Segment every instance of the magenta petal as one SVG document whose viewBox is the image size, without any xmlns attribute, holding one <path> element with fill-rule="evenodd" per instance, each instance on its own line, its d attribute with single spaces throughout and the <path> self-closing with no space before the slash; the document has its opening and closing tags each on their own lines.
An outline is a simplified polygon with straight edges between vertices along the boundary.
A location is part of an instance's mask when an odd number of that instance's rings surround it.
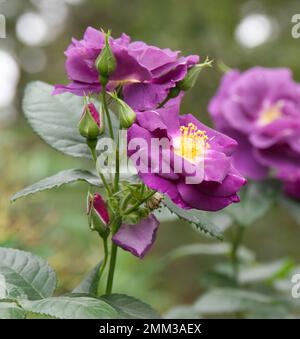
<svg viewBox="0 0 300 339">
<path fill-rule="evenodd" d="M 140 41 L 130 43 L 129 48 L 129 53 L 137 59 L 139 63 L 140 63 L 148 69 L 153 70 L 166 64 L 171 62 L 175 62 L 178 56 L 179 52 L 174 52 L 169 49 L 160 49 L 154 46 L 150 46 Z"/>
<path fill-rule="evenodd" d="M 91 104 L 88 104 L 88 108 L 94 120 L 98 126 L 98 127 L 102 127 L 100 125 L 100 117 L 99 113 L 96 108 L 94 104 L 93 103 L 89 103 Z"/>
<path fill-rule="evenodd" d="M 88 95 L 90 93 L 100 93 L 101 89 L 101 85 L 98 83 L 92 84 L 88 84 L 77 82 L 73 82 L 69 84 L 65 86 L 66 85 L 55 85 L 54 88 L 53 95 L 56 95 L 66 93 L 66 92 L 71 93 L 78 96 Z"/>
<path fill-rule="evenodd" d="M 223 197 L 215 196 L 211 196 L 203 193 L 201 189 L 201 185 L 187 185 L 184 183 L 179 183 L 177 187 L 182 197 L 186 203 L 188 203 L 191 208 L 207 211 L 211 211 L 211 212 L 220 210 L 224 208 L 233 203 L 236 203 L 240 201 L 238 196 L 235 193 L 229 196 Z"/>
<path fill-rule="evenodd" d="M 167 179 L 155 174 L 151 173 L 144 173 L 146 174 L 141 173 L 139 175 L 143 182 L 149 187 L 154 190 L 156 190 L 164 194 L 168 195 L 173 202 L 180 207 L 186 209 L 190 208 L 189 207 L 184 201 L 181 197 L 179 192 L 177 188 L 177 182 L 172 180 L 167 180 Z"/>
<path fill-rule="evenodd" d="M 151 248 L 156 238 L 156 234 L 158 229 L 159 223 L 155 216 L 152 214 L 147 218 L 143 219 L 139 224 L 135 225 L 122 225 L 118 232 L 112 237 L 113 242 L 123 249 L 130 252 L 134 255 L 142 259 Z"/>
<path fill-rule="evenodd" d="M 159 85 L 146 83 L 138 83 L 134 84 L 131 84 L 124 87 L 124 99 L 134 110 L 141 111 L 149 110 L 154 109 L 166 98 L 167 94 L 167 87 L 163 85 Z"/>
<path fill-rule="evenodd" d="M 239 145 L 233 155 L 233 165 L 244 175 L 254 180 L 260 180 L 264 179 L 267 175 L 268 171 L 268 167 L 265 166 L 260 162 L 255 153 L 251 143 L 249 141 L 247 136 L 241 133 L 233 131 L 230 131 L 230 136 L 239 141 Z"/>
<path fill-rule="evenodd" d="M 109 218 L 109 214 L 107 209 L 106 204 L 104 200 L 101 196 L 101 195 L 97 193 L 94 195 L 93 206 L 101 220 L 106 224 L 108 224 L 110 220 Z"/>
</svg>

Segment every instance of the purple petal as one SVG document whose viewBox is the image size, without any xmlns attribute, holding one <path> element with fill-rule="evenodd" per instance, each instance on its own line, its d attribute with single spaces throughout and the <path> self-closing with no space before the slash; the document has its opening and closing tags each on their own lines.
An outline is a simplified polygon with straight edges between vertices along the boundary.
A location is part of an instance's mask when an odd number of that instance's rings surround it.
<svg viewBox="0 0 300 339">
<path fill-rule="evenodd" d="M 232 157 L 233 159 L 233 165 L 245 176 L 250 178 L 254 180 L 259 180 L 264 179 L 267 175 L 268 171 L 268 167 L 261 163 L 258 158 L 257 158 L 252 145 L 249 141 L 247 136 L 241 133 L 231 130 L 227 133 L 236 140 L 238 140 L 238 146 Z"/>
<path fill-rule="evenodd" d="M 130 252 L 134 255 L 142 259 L 147 253 L 151 248 L 156 238 L 156 234 L 158 229 L 159 223 L 155 216 L 152 214 L 147 218 L 142 220 L 139 224 L 135 225 L 122 225 L 118 232 L 112 238 L 113 242 L 123 249 Z"/>
<path fill-rule="evenodd" d="M 143 65 L 139 64 L 137 60 L 132 56 L 128 52 L 124 47 L 115 44 L 111 46 L 117 62 L 117 67 L 115 72 L 109 77 L 111 81 L 134 82 L 139 82 L 150 81 L 152 77 L 150 72 Z"/>
<path fill-rule="evenodd" d="M 174 62 L 177 58 L 179 53 L 178 51 L 174 52 L 169 49 L 160 49 L 157 47 L 148 45 L 143 42 L 138 41 L 130 44 L 129 47 L 129 53 L 133 56 L 143 65 L 148 69 L 151 70 L 155 69 L 167 63 Z"/>
<path fill-rule="evenodd" d="M 168 195 L 173 202 L 180 207 L 185 209 L 189 209 L 190 208 L 187 203 L 183 200 L 178 190 L 176 181 L 166 179 L 158 175 L 151 173 L 141 173 L 139 175 L 143 182 L 151 189 L 159 191 L 161 193 Z M 195 185 L 190 185 L 193 186 Z"/>
<path fill-rule="evenodd" d="M 82 96 L 87 95 L 90 93 L 96 93 L 96 94 L 100 93 L 101 89 L 101 85 L 99 83 L 93 84 L 88 84 L 77 82 L 73 82 L 68 85 L 55 85 L 54 88 L 53 95 L 56 95 L 66 93 L 66 92 L 71 93 L 78 96 Z"/>
<path fill-rule="evenodd" d="M 206 194 L 201 191 L 201 185 L 188 185 L 182 182 L 178 184 L 178 189 L 183 200 L 192 208 L 207 211 L 217 211 L 222 209 L 233 203 L 240 202 L 239 197 L 235 194 L 228 196 L 224 197 L 212 196 Z"/>
<path fill-rule="evenodd" d="M 161 85 L 152 84 L 146 83 L 139 83 L 135 84 L 131 84 L 124 87 L 124 98 L 127 103 L 135 110 L 140 111 L 155 109 L 166 97 L 168 93 L 168 87 Z"/>
</svg>

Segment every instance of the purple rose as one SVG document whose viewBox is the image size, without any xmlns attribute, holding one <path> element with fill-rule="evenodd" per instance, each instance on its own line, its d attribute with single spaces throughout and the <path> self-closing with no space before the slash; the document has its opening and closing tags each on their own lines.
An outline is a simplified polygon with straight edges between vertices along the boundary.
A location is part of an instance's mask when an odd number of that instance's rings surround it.
<svg viewBox="0 0 300 339">
<path fill-rule="evenodd" d="M 269 170 L 275 171 L 275 175 L 286 182 L 289 192 L 291 183 L 295 180 L 295 174 L 300 170 L 300 86 L 293 81 L 291 71 L 285 68 L 271 69 L 255 67 L 243 73 L 236 71 L 231 71 L 224 75 L 219 90 L 209 105 L 209 110 L 217 129 L 236 139 L 240 144 L 233 156 L 234 165 L 245 175 L 255 180 L 266 178 Z"/>
<path fill-rule="evenodd" d="M 199 56 L 181 57 L 179 52 L 148 45 L 142 42 L 131 42 L 130 37 L 123 33 L 120 38 L 116 39 L 110 38 L 109 42 L 117 63 L 117 67 L 114 73 L 109 77 L 108 89 L 114 89 L 119 85 L 123 85 L 125 101 L 133 108 L 141 111 L 155 107 L 165 99 L 170 89 L 186 76 L 188 69 L 199 62 Z M 89 27 L 86 31 L 82 40 L 73 39 L 71 44 L 65 53 L 67 58 L 66 65 L 66 69 L 68 76 L 71 81 L 68 86 L 59 85 L 55 86 L 54 94 L 66 92 L 70 92 L 77 95 L 82 95 L 90 93 L 98 93 L 102 90 L 99 81 L 99 74 L 95 66 L 95 62 L 103 47 L 105 42 L 105 37 L 103 33 L 93 28 Z"/>
<path fill-rule="evenodd" d="M 166 108 L 137 113 L 136 123 L 128 131 L 128 155 L 134 163 L 143 182 L 152 189 L 168 195 L 172 201 L 182 208 L 188 209 L 193 208 L 208 211 L 216 211 L 240 200 L 237 193 L 246 181 L 232 165 L 231 156 L 237 145 L 234 140 L 204 125 L 190 114 L 179 116 L 179 100 L 173 100 Z M 163 145 L 157 146 L 157 142 L 163 142 Z"/>
</svg>

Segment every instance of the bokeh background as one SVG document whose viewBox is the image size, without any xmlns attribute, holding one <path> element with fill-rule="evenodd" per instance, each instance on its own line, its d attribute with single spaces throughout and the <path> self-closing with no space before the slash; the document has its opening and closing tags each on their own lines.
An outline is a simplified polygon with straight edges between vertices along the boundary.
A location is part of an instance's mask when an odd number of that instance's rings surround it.
<svg viewBox="0 0 300 339">
<path fill-rule="evenodd" d="M 1 0 L 0 11 L 6 18 L 6 39 L 0 39 L 0 246 L 8 246 L 31 251 L 47 259 L 58 273 L 59 280 L 58 293 L 70 291 L 102 257 L 100 240 L 89 231 L 85 214 L 85 202 L 86 188 L 84 184 L 77 184 L 49 192 L 42 193 L 11 205 L 9 199 L 12 194 L 27 185 L 63 169 L 84 166 L 81 160 L 72 159 L 52 149 L 41 141 L 30 128 L 22 115 L 21 102 L 25 86 L 29 81 L 40 80 L 53 84 L 67 82 L 64 70 L 64 52 L 72 37 L 80 38 L 87 26 L 106 29 L 112 28 L 114 37 L 125 31 L 135 40 L 143 40 L 148 43 L 181 51 L 185 54 L 199 54 L 203 59 L 207 56 L 230 67 L 244 69 L 256 65 L 271 67 L 289 66 L 293 71 L 295 79 L 300 81 L 300 65 L 299 61 L 300 39 L 294 39 L 291 34 L 293 15 L 300 12 L 299 1 L 266 0 L 262 1 L 207 0 L 109 0 Z M 116 278 L 116 291 L 134 295 L 150 303 L 163 313 L 172 305 L 190 303 L 202 293 L 201 274 L 212 265 L 213 260 L 206 257 L 195 257 L 179 260 L 165 267 L 163 258 L 169 251 L 183 244 L 212 241 L 193 230 L 189 225 L 176 221 L 165 221 L 161 225 L 157 241 L 150 255 L 141 261 L 124 252 L 120 256 Z M 255 251 L 260 260 L 270 260 L 285 256 L 300 263 L 299 237 L 300 228 L 283 209 L 274 208 L 247 232 L 246 245 Z M 185 96 L 182 112 L 191 112 L 204 122 L 210 124 L 207 112 L 207 104 L 217 88 L 222 73 L 216 68 L 202 72 L 195 88 Z"/>
</svg>

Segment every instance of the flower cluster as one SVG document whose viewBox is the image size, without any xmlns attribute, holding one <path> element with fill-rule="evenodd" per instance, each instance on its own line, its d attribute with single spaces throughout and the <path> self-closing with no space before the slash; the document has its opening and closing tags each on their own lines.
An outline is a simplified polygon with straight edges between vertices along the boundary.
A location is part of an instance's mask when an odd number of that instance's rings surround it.
<svg viewBox="0 0 300 339">
<path fill-rule="evenodd" d="M 255 67 L 243 73 L 235 70 L 230 71 L 224 75 L 219 90 L 209 105 L 209 110 L 217 129 L 236 139 L 239 144 L 237 151 L 233 155 L 234 165 L 246 176 L 255 180 L 264 179 L 271 169 L 276 177 L 283 181 L 287 194 L 300 200 L 300 85 L 294 82 L 290 70 L 284 68 L 270 69 L 259 67 Z"/>
<path fill-rule="evenodd" d="M 158 106 L 166 97 L 171 89 L 175 87 L 177 83 L 185 78 L 189 69 L 199 62 L 199 57 L 194 55 L 186 57 L 180 56 L 179 52 L 148 45 L 140 41 L 131 42 L 130 37 L 123 33 L 119 39 L 109 38 L 109 44 L 116 60 L 116 69 L 112 72 L 107 85 L 108 90 L 112 90 L 122 86 L 124 99 L 131 107 L 140 111 L 151 109 Z M 65 53 L 67 58 L 66 65 L 66 70 L 71 83 L 66 86 L 60 85 L 55 86 L 55 94 L 66 92 L 70 92 L 77 95 L 82 95 L 90 93 L 99 93 L 101 90 L 101 85 L 99 81 L 99 73 L 96 66 L 96 60 L 103 49 L 105 45 L 105 33 L 90 27 L 86 31 L 82 40 L 73 39 L 71 44 Z"/>
<path fill-rule="evenodd" d="M 54 94 L 68 92 L 83 96 L 101 93 L 103 106 L 108 124 L 110 124 L 110 113 L 107 109 L 106 95 L 107 91 L 119 109 L 120 128 L 128 130 L 128 155 L 135 165 L 142 183 L 120 187 L 119 173 L 115 174 L 113 188 L 100 172 L 108 196 L 106 201 L 97 193 L 93 195 L 89 193 L 88 214 L 91 229 L 96 230 L 105 240 L 112 232 L 112 242 L 142 259 L 154 242 L 159 223 L 152 211 L 160 206 L 162 194 L 168 195 L 175 204 L 185 209 L 197 209 L 207 211 L 217 211 L 239 201 L 238 192 L 246 181 L 232 164 L 232 155 L 237 146 L 236 141 L 204 125 L 190 114 L 179 115 L 181 101 L 185 92 L 192 88 L 202 68 L 211 65 L 209 61 L 199 65 L 199 56 L 182 57 L 179 52 L 147 45 L 143 42 L 132 42 L 126 34 L 115 40 L 110 35 L 88 27 L 82 40 L 78 41 L 74 39 L 66 52 L 66 69 L 71 82 L 68 86 L 56 85 Z M 105 127 L 104 114 L 97 114 L 94 104 L 87 103 L 79 125 L 80 134 L 86 139 L 96 161 L 97 155 L 96 146 L 98 138 Z M 116 168 L 119 172 L 119 151 L 117 146 L 116 155 Z M 143 139 L 143 147 L 135 148 L 135 141 Z M 110 137 L 114 138 L 112 128 Z"/>
</svg>

